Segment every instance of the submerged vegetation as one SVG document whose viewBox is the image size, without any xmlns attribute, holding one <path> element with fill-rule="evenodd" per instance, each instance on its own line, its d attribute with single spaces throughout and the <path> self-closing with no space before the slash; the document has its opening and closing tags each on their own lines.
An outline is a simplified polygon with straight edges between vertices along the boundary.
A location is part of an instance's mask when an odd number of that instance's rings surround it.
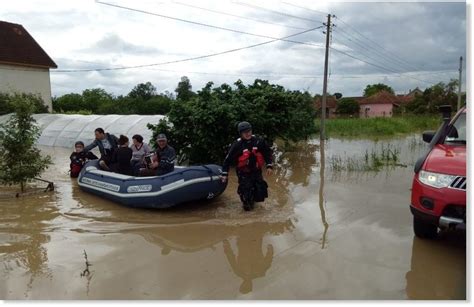
<svg viewBox="0 0 474 307">
<path fill-rule="evenodd" d="M 342 157 L 338 155 L 334 155 L 329 158 L 329 167 L 334 172 L 349 171 L 347 172 L 360 171 L 366 172 L 373 171 L 379 171 L 384 168 L 397 167 L 406 167 L 406 165 L 400 163 L 400 158 L 401 148 L 390 144 L 386 145 L 382 144 L 379 150 L 377 148 L 370 151 L 366 150 L 363 157 L 348 157 L 346 156 Z"/>
<path fill-rule="evenodd" d="M 327 137 L 348 137 L 352 138 L 391 137 L 402 134 L 406 134 L 426 130 L 436 130 L 441 122 L 441 117 L 438 115 L 425 115 L 421 116 L 405 115 L 406 116 L 369 118 L 365 119 L 353 118 L 347 118 L 329 119 L 326 123 L 326 133 Z M 319 131 L 319 119 L 316 122 Z"/>
</svg>

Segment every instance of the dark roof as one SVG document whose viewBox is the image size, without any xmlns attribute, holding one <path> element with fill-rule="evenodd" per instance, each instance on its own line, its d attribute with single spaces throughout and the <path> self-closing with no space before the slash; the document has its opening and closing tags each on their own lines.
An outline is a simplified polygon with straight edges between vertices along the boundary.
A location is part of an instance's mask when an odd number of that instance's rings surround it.
<svg viewBox="0 0 474 307">
<path fill-rule="evenodd" d="M 336 108 L 337 106 L 337 99 L 332 95 L 326 97 L 326 108 Z M 319 97 L 319 96 L 315 99 L 314 103 L 317 109 L 320 109 L 321 107 L 322 101 L 322 97 Z"/>
<path fill-rule="evenodd" d="M 1 21 L 0 22 L 0 63 L 27 66 L 57 68 L 56 64 L 26 30 L 22 25 Z"/>
<path fill-rule="evenodd" d="M 360 101 L 359 102 L 360 105 L 369 104 L 392 104 L 398 106 L 400 105 L 400 101 L 399 98 L 392 94 L 384 90 L 381 91 L 364 99 Z"/>
</svg>

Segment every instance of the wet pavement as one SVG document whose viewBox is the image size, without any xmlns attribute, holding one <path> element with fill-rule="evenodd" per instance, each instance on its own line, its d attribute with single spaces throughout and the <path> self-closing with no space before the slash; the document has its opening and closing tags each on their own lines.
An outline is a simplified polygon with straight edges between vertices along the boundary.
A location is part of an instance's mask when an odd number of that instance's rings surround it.
<svg viewBox="0 0 474 307">
<path fill-rule="evenodd" d="M 389 140 L 329 140 L 322 149 L 318 139 L 300 146 L 280 157 L 276 173 L 268 178 L 270 198 L 250 212 L 243 212 L 236 191 L 236 178 L 232 176 L 226 192 L 213 202 L 188 204 L 167 210 L 142 210 L 126 208 L 81 191 L 75 182 L 67 175 L 69 149 L 42 147 L 43 152 L 52 155 L 55 163 L 43 177 L 55 181 L 56 191 L 42 195 L 11 200 L 0 199 L 0 299 L 466 299 L 466 251 L 465 236 L 444 232 L 437 241 L 420 240 L 414 237 L 409 206 L 413 164 L 425 146 L 416 136 Z M 374 171 L 335 170 L 334 161 L 364 159 L 364 151 L 378 150 L 388 144 L 399 151 L 397 164 Z"/>
</svg>

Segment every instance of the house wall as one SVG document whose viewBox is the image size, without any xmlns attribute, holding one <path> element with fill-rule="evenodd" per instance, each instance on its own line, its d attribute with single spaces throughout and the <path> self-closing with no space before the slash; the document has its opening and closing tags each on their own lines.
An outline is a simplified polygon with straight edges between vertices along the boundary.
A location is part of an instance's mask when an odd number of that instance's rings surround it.
<svg viewBox="0 0 474 307">
<path fill-rule="evenodd" d="M 385 103 L 387 104 L 366 104 L 360 105 L 360 117 L 362 118 L 381 117 L 391 117 L 393 113 L 393 104 L 389 103 Z"/>
<path fill-rule="evenodd" d="M 14 92 L 38 94 L 40 95 L 51 113 L 52 110 L 50 78 L 49 69 L 45 68 L 34 68 L 12 65 L 0 64 L 0 92 L 5 92 L 10 93 Z"/>
</svg>

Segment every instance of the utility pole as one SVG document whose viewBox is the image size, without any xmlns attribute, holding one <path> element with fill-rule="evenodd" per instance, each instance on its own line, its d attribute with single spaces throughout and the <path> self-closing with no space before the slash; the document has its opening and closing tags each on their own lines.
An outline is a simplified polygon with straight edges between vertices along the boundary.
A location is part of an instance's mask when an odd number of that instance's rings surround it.
<svg viewBox="0 0 474 307">
<path fill-rule="evenodd" d="M 459 77 L 458 92 L 457 109 L 458 111 L 461 107 L 461 94 L 462 76 L 462 55 L 460 58 L 459 73 Z"/>
<path fill-rule="evenodd" d="M 331 15 L 329 14 L 327 15 L 326 34 L 326 41 L 325 58 L 324 71 L 323 90 L 323 94 L 321 108 L 321 116 L 320 135 L 320 139 L 322 142 L 325 138 L 325 128 L 326 106 L 327 90 L 328 68 L 328 62 L 329 46 L 329 42 L 331 27 Z"/>
</svg>

